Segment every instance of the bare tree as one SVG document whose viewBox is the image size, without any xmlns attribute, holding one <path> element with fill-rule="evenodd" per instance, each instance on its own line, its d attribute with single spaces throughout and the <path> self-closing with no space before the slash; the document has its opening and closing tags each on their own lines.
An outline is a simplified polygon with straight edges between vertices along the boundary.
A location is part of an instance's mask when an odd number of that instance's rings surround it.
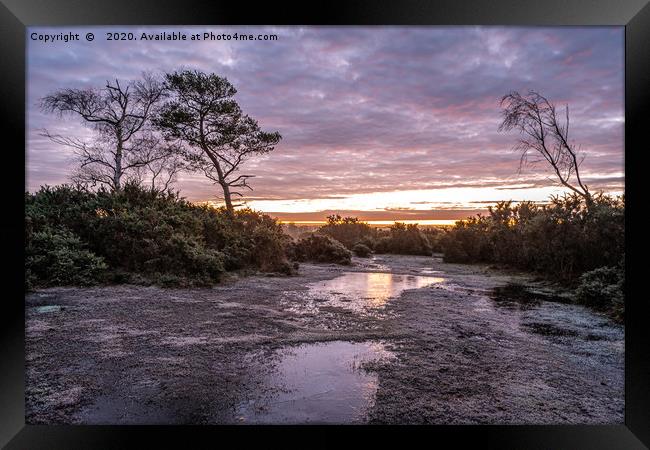
<svg viewBox="0 0 650 450">
<path fill-rule="evenodd" d="M 80 166 L 74 176 L 76 181 L 93 184 L 105 184 L 115 191 L 120 189 L 124 175 L 164 158 L 165 151 L 152 151 L 152 146 L 159 141 L 148 128 L 148 123 L 156 105 L 164 95 L 164 85 L 153 76 L 145 74 L 141 80 L 122 83 L 118 80 L 113 83 L 107 81 L 106 86 L 101 89 L 61 89 L 46 96 L 40 101 L 43 111 L 78 117 L 95 132 L 95 137 L 90 141 L 59 135 L 54 135 L 45 130 L 41 134 L 59 144 L 71 147 L 79 159 Z"/>
<path fill-rule="evenodd" d="M 163 157 L 159 158 L 151 154 L 149 163 L 136 169 L 135 174 L 135 180 L 141 184 L 148 183 L 151 190 L 166 191 L 177 181 L 178 174 L 190 168 L 181 155 L 179 149 L 175 146 L 160 146 L 154 148 L 153 152 L 163 152 Z"/>
<path fill-rule="evenodd" d="M 535 91 L 530 91 L 525 97 L 516 92 L 512 92 L 504 96 L 500 102 L 502 109 L 503 120 L 498 129 L 500 131 L 518 130 L 521 136 L 514 149 L 521 153 L 520 168 L 527 164 L 535 164 L 546 161 L 557 177 L 560 183 L 582 197 L 589 205 L 592 200 L 591 193 L 581 179 L 579 169 L 584 157 L 579 155 L 579 148 L 569 139 L 569 128 L 570 122 L 568 104 L 564 109 L 564 118 L 558 116 L 555 105 L 546 98 Z"/>
<path fill-rule="evenodd" d="M 182 154 L 192 168 L 202 170 L 206 176 L 216 184 L 220 185 L 227 210 L 233 212 L 232 196 L 243 197 L 242 188 L 252 189 L 247 180 L 254 175 L 239 174 L 240 166 L 252 156 L 271 152 L 281 139 L 279 132 L 263 132 L 255 120 L 244 114 L 239 106 L 232 98 L 236 90 L 228 80 L 217 75 L 187 70 L 166 75 L 166 87 L 173 97 L 161 109 L 160 113 L 154 121 L 156 125 L 168 139 L 181 141 L 187 145 Z"/>
</svg>

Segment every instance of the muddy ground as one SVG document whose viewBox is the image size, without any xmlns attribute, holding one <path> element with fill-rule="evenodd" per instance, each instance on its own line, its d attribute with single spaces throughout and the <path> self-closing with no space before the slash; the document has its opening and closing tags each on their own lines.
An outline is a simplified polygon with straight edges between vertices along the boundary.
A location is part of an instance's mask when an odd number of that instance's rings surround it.
<svg viewBox="0 0 650 450">
<path fill-rule="evenodd" d="M 302 264 L 296 277 L 255 276 L 232 279 L 211 289 L 167 289 L 139 286 L 46 289 L 26 296 L 26 423 L 141 424 L 213 423 L 323 423 L 548 424 L 621 424 L 624 418 L 624 332 L 621 326 L 585 308 L 567 303 L 547 286 L 524 275 L 501 272 L 488 267 L 445 264 L 440 258 L 380 255 L 369 259 L 354 258 L 353 267 Z M 508 283 L 524 284 L 539 294 L 534 297 L 515 295 Z"/>
</svg>

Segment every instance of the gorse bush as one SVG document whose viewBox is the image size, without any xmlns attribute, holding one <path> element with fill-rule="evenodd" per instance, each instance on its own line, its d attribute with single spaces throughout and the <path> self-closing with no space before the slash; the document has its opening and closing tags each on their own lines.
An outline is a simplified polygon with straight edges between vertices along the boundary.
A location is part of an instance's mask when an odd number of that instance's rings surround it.
<svg viewBox="0 0 650 450">
<path fill-rule="evenodd" d="M 300 239 L 291 245 L 289 252 L 291 259 L 298 261 L 307 261 L 329 263 L 333 263 L 345 265 L 350 265 L 352 253 L 341 243 L 327 235 L 315 234 L 311 234 L 310 236 Z"/>
<path fill-rule="evenodd" d="M 108 268 L 103 259 L 86 249 L 80 238 L 68 230 L 60 228 L 58 229 L 47 226 L 36 232 L 28 233 L 25 249 L 26 253 L 25 267 L 26 271 L 25 284 L 26 290 L 35 285 L 45 286 L 68 285 L 89 285 L 94 283 L 104 272 Z"/>
<path fill-rule="evenodd" d="M 621 274 L 621 269 L 612 269 L 621 265 L 624 255 L 624 199 L 601 194 L 593 196 L 589 207 L 579 195 L 567 195 L 563 197 L 552 197 L 548 205 L 537 205 L 530 202 L 523 202 L 514 207 L 510 202 L 500 202 L 485 216 L 478 215 L 457 223 L 442 239 L 445 261 L 462 263 L 481 262 L 498 263 L 525 270 L 539 273 L 550 279 L 575 286 L 580 282 L 581 286 L 576 293 L 582 301 L 591 305 L 608 304 L 607 309 L 616 303 L 622 303 L 622 283 L 611 279 L 612 273 Z"/>
<path fill-rule="evenodd" d="M 355 255 L 359 257 L 369 257 L 372 252 L 371 248 L 363 243 L 359 242 L 359 243 L 355 244 L 352 250 Z"/>
<path fill-rule="evenodd" d="M 623 321 L 624 309 L 624 298 L 625 276 L 623 264 L 612 267 L 602 267 L 582 274 L 579 280 L 579 284 L 575 292 L 577 301 L 588 306 L 601 310 L 607 311 L 620 321 Z"/>
<path fill-rule="evenodd" d="M 132 184 L 126 184 L 121 190 L 113 192 L 103 189 L 94 192 L 71 186 L 44 187 L 34 194 L 26 194 L 26 247 L 30 249 L 30 243 L 40 242 L 41 234 L 53 229 L 65 236 L 74 236 L 78 241 L 77 247 L 69 247 L 95 255 L 107 264 L 107 281 L 128 281 L 130 275 L 165 280 L 167 284 L 172 284 L 172 278 L 186 284 L 210 284 L 218 281 L 223 273 L 230 270 L 251 269 L 272 272 L 287 272 L 290 267 L 284 253 L 289 240 L 276 220 L 249 209 L 229 213 L 223 209 L 217 209 L 192 204 L 179 197 L 177 193 L 154 191 Z M 54 284 L 81 284 L 73 278 L 52 282 L 41 272 L 29 269 L 34 286 Z M 44 257 L 44 248 L 32 245 L 32 259 Z M 86 278 L 98 281 L 104 280 L 97 270 Z"/>
</svg>

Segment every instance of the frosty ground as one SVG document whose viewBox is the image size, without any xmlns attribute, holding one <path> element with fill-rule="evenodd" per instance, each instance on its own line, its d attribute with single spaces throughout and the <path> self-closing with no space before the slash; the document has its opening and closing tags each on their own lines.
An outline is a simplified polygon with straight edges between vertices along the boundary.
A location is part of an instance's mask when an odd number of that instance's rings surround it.
<svg viewBox="0 0 650 450">
<path fill-rule="evenodd" d="M 205 423 L 209 424 L 286 423 L 579 424 L 621 424 L 624 418 L 624 327 L 586 308 L 571 303 L 550 286 L 527 275 L 500 271 L 486 266 L 446 264 L 438 257 L 378 255 L 372 258 L 354 258 L 352 266 L 302 264 L 296 276 L 262 276 L 234 277 L 211 289 L 170 289 L 130 285 L 86 288 L 54 288 L 31 293 L 26 297 L 26 423 L 141 424 Z M 518 287 L 528 287 L 524 296 Z"/>
</svg>

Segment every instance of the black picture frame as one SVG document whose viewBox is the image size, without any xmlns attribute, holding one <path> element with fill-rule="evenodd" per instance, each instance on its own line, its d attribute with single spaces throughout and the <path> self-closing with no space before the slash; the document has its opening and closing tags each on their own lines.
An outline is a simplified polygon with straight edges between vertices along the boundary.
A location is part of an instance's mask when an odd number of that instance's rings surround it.
<svg viewBox="0 0 650 450">
<path fill-rule="evenodd" d="M 391 439 L 402 442 L 415 432 L 432 445 L 449 438 L 455 446 L 469 444 L 492 448 L 579 448 L 592 449 L 647 448 L 650 444 L 650 364 L 650 330 L 640 283 L 643 266 L 643 250 L 640 244 L 643 208 L 647 208 L 635 184 L 643 186 L 642 150 L 648 148 L 646 133 L 650 93 L 650 5 L 647 0 L 608 1 L 570 0 L 500 0 L 484 1 L 452 0 L 436 1 L 414 0 L 398 1 L 360 0 L 297 3 L 212 1 L 202 4 L 198 1 L 72 0 L 2 0 L 0 7 L 1 112 L 4 150 L 3 154 L 4 216 L 0 223 L 0 239 L 6 263 L 2 272 L 4 292 L 0 348 L 2 352 L 0 420 L 0 443 L 12 449 L 67 448 L 123 448 L 138 445 L 143 438 L 151 448 L 157 441 L 176 447 L 196 448 L 202 442 L 211 447 L 225 444 L 224 433 L 233 434 L 240 446 L 262 435 L 270 443 L 276 440 L 284 445 L 331 446 L 340 445 L 339 427 L 232 427 L 46 426 L 24 425 L 24 302 L 23 269 L 24 204 L 25 174 L 17 168 L 25 163 L 25 71 L 26 27 L 52 25 L 213 25 L 226 24 L 331 25 L 575 25 L 625 25 L 626 44 L 625 86 L 626 261 L 625 425 L 615 426 L 441 426 L 419 427 L 344 427 L 345 432 L 367 439 Z M 305 433 L 315 434 L 305 441 Z"/>
</svg>

